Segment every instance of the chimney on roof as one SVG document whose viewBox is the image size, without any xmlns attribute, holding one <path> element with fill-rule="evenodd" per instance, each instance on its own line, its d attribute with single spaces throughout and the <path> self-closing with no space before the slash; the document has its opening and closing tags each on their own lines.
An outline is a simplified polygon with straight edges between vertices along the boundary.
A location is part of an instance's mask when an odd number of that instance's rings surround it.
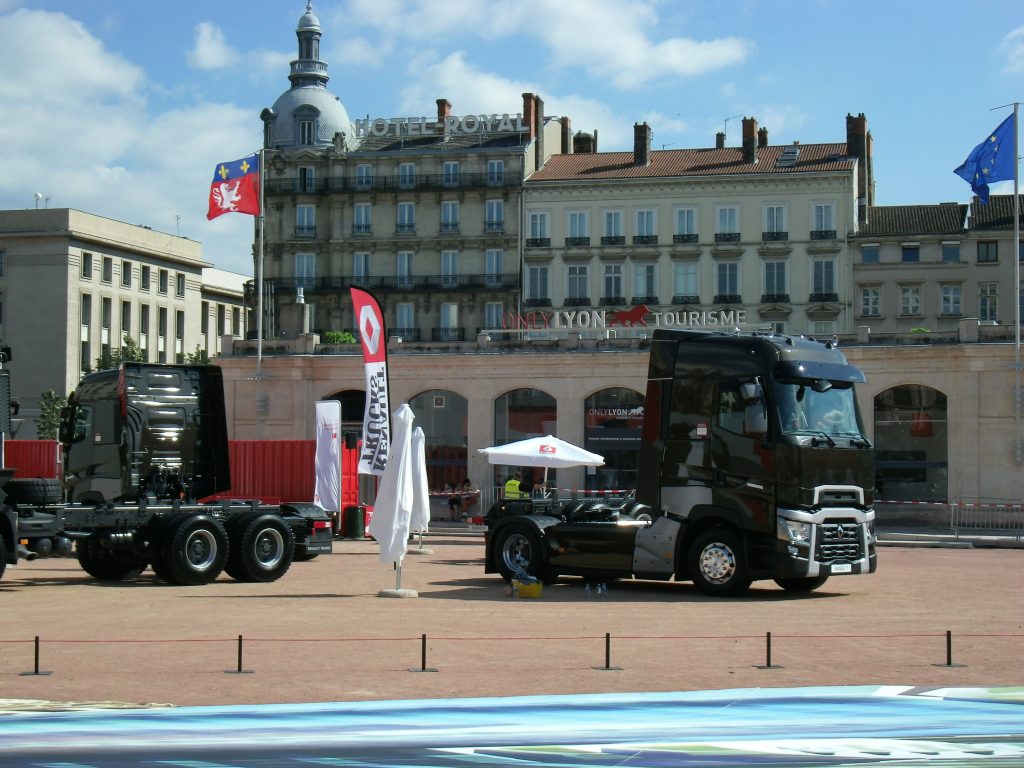
<svg viewBox="0 0 1024 768">
<path fill-rule="evenodd" d="M 757 122 L 755 118 L 750 118 L 744 117 L 742 121 L 742 145 L 743 161 L 746 163 L 758 163 L 756 138 L 757 132 Z"/>
<path fill-rule="evenodd" d="M 716 133 L 716 137 L 715 146 L 716 149 L 723 149 L 725 146 L 726 136 L 725 132 L 720 131 Z"/>
<path fill-rule="evenodd" d="M 538 96 L 534 96 L 535 105 L 536 109 L 535 114 L 535 119 L 536 123 L 534 133 L 536 138 L 535 151 L 535 168 L 539 169 L 544 166 L 547 158 L 544 145 L 544 105 L 542 99 Z"/>
<path fill-rule="evenodd" d="M 768 147 L 768 129 L 765 127 L 760 127 L 757 132 L 757 144 L 758 148 L 764 148 Z"/>
<path fill-rule="evenodd" d="M 649 166 L 651 157 L 651 149 L 653 133 L 649 125 L 645 121 L 644 123 L 634 123 L 634 165 L 641 166 Z"/>
<path fill-rule="evenodd" d="M 529 141 L 534 138 L 536 130 L 536 95 L 527 92 L 522 94 L 523 98 L 523 122 L 529 132 Z"/>
<path fill-rule="evenodd" d="M 596 131 L 594 134 L 579 132 L 573 137 L 573 149 L 574 153 L 587 154 L 591 154 L 596 152 Z"/>
<path fill-rule="evenodd" d="M 858 162 L 857 181 L 857 192 L 858 222 L 863 225 L 867 223 L 868 211 L 870 207 L 874 205 L 874 188 L 872 146 L 872 138 L 867 126 L 867 120 L 864 113 L 859 113 L 856 117 L 848 113 L 846 117 L 847 149 L 847 155 L 856 158 Z"/>
<path fill-rule="evenodd" d="M 573 141 L 571 127 L 571 122 L 568 116 L 561 117 L 561 154 L 569 154 L 573 153 Z"/>
<path fill-rule="evenodd" d="M 451 103 L 446 99 L 440 98 L 436 100 L 437 106 L 437 132 L 441 135 L 447 134 L 447 127 L 448 119 L 451 115 Z"/>
</svg>

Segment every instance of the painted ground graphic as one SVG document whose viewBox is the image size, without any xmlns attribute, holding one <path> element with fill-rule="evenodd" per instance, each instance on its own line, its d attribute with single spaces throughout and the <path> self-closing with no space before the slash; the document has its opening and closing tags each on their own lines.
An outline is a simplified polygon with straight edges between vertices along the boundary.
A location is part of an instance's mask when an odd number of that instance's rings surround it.
<svg viewBox="0 0 1024 768">
<path fill-rule="evenodd" d="M 294 766 L 626 766 L 632 768 L 662 766 L 884 766 L 957 768 L 961 766 L 1007 767 L 1024 765 L 1024 687 L 922 689 L 892 685 L 782 689 L 747 689 L 677 693 L 648 693 L 185 708 L 11 713 L 0 715 L 0 765 L 57 768 L 144 766 L 203 768 Z"/>
</svg>

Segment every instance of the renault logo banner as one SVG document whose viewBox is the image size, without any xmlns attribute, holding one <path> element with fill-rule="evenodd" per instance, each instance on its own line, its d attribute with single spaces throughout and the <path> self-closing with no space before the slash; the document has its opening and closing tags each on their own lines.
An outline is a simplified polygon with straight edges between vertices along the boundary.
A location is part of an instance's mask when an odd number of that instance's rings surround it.
<svg viewBox="0 0 1024 768">
<path fill-rule="evenodd" d="M 378 302 L 372 294 L 356 288 L 350 288 L 364 359 L 366 387 L 366 394 L 361 448 L 358 473 L 382 475 L 386 466 L 390 442 L 390 415 L 387 364 L 387 336 L 383 316 Z"/>
</svg>

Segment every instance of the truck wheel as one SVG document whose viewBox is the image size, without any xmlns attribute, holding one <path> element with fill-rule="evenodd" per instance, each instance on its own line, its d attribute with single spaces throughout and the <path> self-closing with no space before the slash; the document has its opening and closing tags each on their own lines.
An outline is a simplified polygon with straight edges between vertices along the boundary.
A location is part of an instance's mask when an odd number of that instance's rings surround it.
<svg viewBox="0 0 1024 768">
<path fill-rule="evenodd" d="M 173 529 L 186 518 L 186 514 L 178 513 L 170 517 L 155 521 L 150 524 L 150 528 L 147 532 L 148 538 L 148 552 L 151 569 L 157 578 L 167 583 L 174 583 L 166 563 L 165 551 L 168 547 L 173 533 Z"/>
<path fill-rule="evenodd" d="M 745 591 L 753 581 L 749 576 L 742 539 L 727 529 L 719 528 L 706 531 L 697 536 L 690 549 L 688 561 L 689 575 L 698 589 L 706 594 L 716 596 L 736 595 Z"/>
<path fill-rule="evenodd" d="M 56 504 L 62 501 L 63 490 L 61 480 L 54 478 L 25 478 L 9 480 L 5 488 L 8 504 L 35 505 L 45 505 Z"/>
<path fill-rule="evenodd" d="M 540 536 L 533 529 L 520 525 L 509 525 L 498 534 L 495 548 L 498 570 L 506 582 L 510 582 L 516 573 L 522 571 L 549 584 L 554 582 L 557 576 L 544 564 Z"/>
<path fill-rule="evenodd" d="M 230 552 L 225 570 L 235 580 L 248 582 L 272 582 L 284 575 L 289 569 L 294 557 L 294 535 L 287 523 L 276 514 L 258 514 L 241 521 L 232 528 L 232 539 Z"/>
<path fill-rule="evenodd" d="M 92 534 L 88 538 L 79 540 L 76 545 L 77 558 L 82 569 L 91 576 L 102 581 L 121 581 L 137 577 L 147 567 L 147 562 L 129 550 L 113 550 L 102 545 L 101 534 Z"/>
<path fill-rule="evenodd" d="M 788 592 L 799 593 L 808 593 L 822 586 L 828 579 L 828 574 L 815 577 L 795 578 L 778 578 L 774 579 L 775 583 Z"/>
<path fill-rule="evenodd" d="M 229 552 L 229 540 L 223 525 L 216 518 L 203 514 L 184 516 L 180 521 L 172 522 L 161 552 L 162 559 L 161 570 L 166 570 L 165 580 L 175 584 L 190 586 L 202 585 L 212 581 L 223 571 Z"/>
</svg>

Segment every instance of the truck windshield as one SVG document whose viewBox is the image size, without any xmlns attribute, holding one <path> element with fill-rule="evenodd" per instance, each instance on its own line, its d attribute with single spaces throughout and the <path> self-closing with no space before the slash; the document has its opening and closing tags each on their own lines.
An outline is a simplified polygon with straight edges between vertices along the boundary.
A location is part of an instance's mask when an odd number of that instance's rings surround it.
<svg viewBox="0 0 1024 768">
<path fill-rule="evenodd" d="M 773 391 L 779 423 L 784 434 L 817 434 L 862 436 L 862 431 L 853 386 L 848 382 L 834 382 L 802 380 L 778 380 L 773 383 Z"/>
</svg>

